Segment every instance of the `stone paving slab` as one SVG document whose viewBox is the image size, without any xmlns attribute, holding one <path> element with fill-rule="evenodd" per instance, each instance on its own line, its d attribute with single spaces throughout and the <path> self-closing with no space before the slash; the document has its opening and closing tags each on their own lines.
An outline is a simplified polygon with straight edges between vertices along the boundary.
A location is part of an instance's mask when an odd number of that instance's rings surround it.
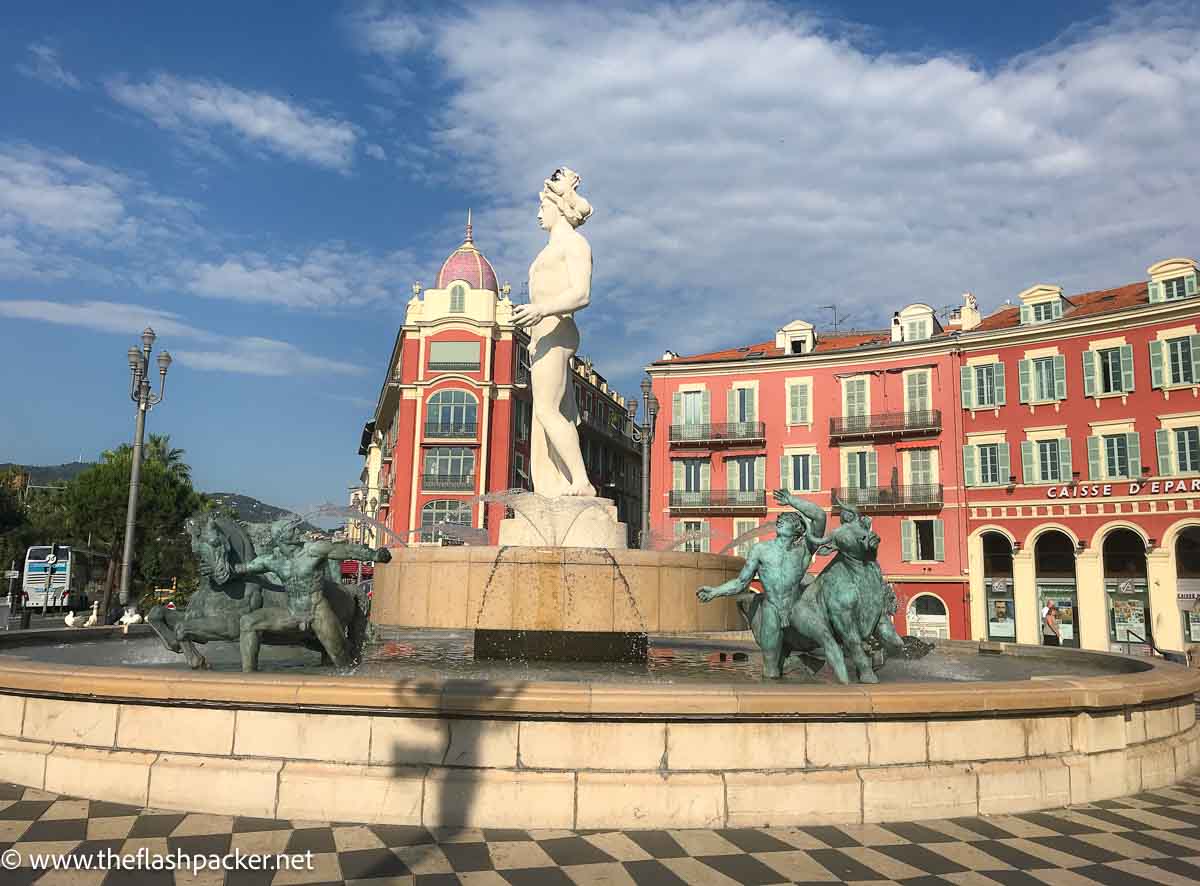
<svg viewBox="0 0 1200 886">
<path fill-rule="evenodd" d="M 600 884 L 668 886 L 675 884 L 869 884 L 1038 886 L 1042 884 L 1200 884 L 1200 776 L 1154 792 L 1048 812 L 909 823 L 757 829 L 592 831 L 484 829 L 427 830 L 419 827 L 272 820 L 145 809 L 108 802 L 81 800 L 0 783 L 0 860 L 18 852 L 25 864 L 15 870 L 0 870 L 0 885 L 95 884 L 99 886 L 256 886 L 302 884 L 537 886 Z M 104 852 L 134 855 L 140 848 L 150 854 L 311 853 L 312 870 L 201 872 L 157 870 L 31 870 L 28 859 L 35 853 L 56 854 L 94 865 Z"/>
</svg>

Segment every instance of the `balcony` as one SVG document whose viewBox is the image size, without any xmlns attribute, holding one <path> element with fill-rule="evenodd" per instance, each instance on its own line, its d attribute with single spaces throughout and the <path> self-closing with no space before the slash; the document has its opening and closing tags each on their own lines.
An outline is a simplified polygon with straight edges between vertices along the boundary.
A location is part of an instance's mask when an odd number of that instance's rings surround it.
<svg viewBox="0 0 1200 886">
<path fill-rule="evenodd" d="M 834 490 L 837 500 L 864 513 L 894 513 L 936 511 L 943 507 L 943 484 L 921 484 L 919 485 L 875 487 L 842 487 Z"/>
<path fill-rule="evenodd" d="M 694 491 L 670 490 L 669 505 L 672 515 L 697 514 L 765 514 L 767 506 L 766 490 L 741 491 L 737 490 L 716 490 Z"/>
<path fill-rule="evenodd" d="M 455 371 L 470 372 L 476 372 L 480 371 L 480 364 L 478 360 L 472 361 L 431 361 L 428 364 L 429 372 Z"/>
<path fill-rule="evenodd" d="M 476 422 L 430 422 L 425 424 L 425 438 L 460 438 L 475 439 L 478 426 Z"/>
<path fill-rule="evenodd" d="M 422 474 L 422 488 L 426 490 L 449 491 L 473 491 L 475 484 L 475 474 Z"/>
<path fill-rule="evenodd" d="M 669 438 L 672 446 L 679 447 L 692 446 L 701 447 L 738 445 L 763 445 L 765 441 L 765 422 L 734 422 L 732 423 L 716 423 L 671 425 Z"/>
<path fill-rule="evenodd" d="M 830 438 L 832 442 L 890 437 L 917 436 L 940 433 L 942 425 L 941 410 L 922 410 L 907 412 L 892 412 L 869 415 L 830 417 Z"/>
</svg>

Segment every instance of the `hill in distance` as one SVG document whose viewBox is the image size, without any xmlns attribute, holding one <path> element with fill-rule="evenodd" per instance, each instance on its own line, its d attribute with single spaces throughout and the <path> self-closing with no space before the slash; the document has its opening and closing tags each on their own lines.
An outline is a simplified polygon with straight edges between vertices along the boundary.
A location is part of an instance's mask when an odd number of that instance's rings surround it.
<svg viewBox="0 0 1200 886">
<path fill-rule="evenodd" d="M 10 471 L 18 473 L 28 473 L 30 477 L 30 483 L 34 485 L 60 485 L 72 479 L 85 470 L 93 466 L 95 462 L 75 462 L 58 465 L 40 466 L 24 465 L 13 463 L 0 463 L 0 474 Z"/>
<path fill-rule="evenodd" d="M 210 500 L 232 512 L 239 521 L 246 523 L 265 523 L 292 516 L 294 512 L 268 504 L 250 496 L 232 492 L 214 492 L 206 494 Z M 306 521 L 299 524 L 303 532 L 325 532 Z"/>
</svg>

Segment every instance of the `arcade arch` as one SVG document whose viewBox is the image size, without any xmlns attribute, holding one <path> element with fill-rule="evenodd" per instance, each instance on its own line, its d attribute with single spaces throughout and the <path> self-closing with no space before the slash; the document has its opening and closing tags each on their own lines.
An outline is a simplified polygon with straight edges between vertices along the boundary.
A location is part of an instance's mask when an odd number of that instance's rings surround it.
<svg viewBox="0 0 1200 886">
<path fill-rule="evenodd" d="M 1059 614 L 1058 620 L 1063 646 L 1079 647 L 1080 642 L 1077 587 L 1076 582 L 1076 542 L 1065 532 L 1055 527 L 1038 533 L 1034 542 L 1034 563 L 1038 605 L 1039 637 L 1041 633 L 1041 615 L 1050 601 L 1055 602 Z"/>
</svg>

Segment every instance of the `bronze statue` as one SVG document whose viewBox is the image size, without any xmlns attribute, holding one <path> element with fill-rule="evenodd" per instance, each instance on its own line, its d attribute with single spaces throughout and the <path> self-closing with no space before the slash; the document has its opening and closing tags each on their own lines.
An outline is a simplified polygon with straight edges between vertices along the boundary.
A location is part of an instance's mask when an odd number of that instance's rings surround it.
<svg viewBox="0 0 1200 886">
<path fill-rule="evenodd" d="M 776 539 L 754 545 L 739 576 L 715 588 L 702 587 L 696 594 L 704 602 L 719 596 L 739 596 L 738 604 L 764 654 L 764 678 L 780 678 L 789 655 L 799 655 L 815 671 L 822 659 L 829 664 L 838 682 L 849 683 L 847 658 L 862 683 L 878 683 L 866 645 L 872 639 L 884 652 L 902 655 L 905 647 L 891 622 L 888 603 L 896 599 L 877 562 L 878 535 L 872 531 L 870 519 L 834 500 L 841 513 L 841 526 L 824 538 L 825 515 L 819 507 L 780 490 L 773 493 L 776 501 L 796 509 L 779 515 Z M 836 556 L 811 583 L 803 580 L 813 554 L 823 549 L 836 551 Z M 746 594 L 756 574 L 763 583 L 764 594 Z"/>
</svg>

